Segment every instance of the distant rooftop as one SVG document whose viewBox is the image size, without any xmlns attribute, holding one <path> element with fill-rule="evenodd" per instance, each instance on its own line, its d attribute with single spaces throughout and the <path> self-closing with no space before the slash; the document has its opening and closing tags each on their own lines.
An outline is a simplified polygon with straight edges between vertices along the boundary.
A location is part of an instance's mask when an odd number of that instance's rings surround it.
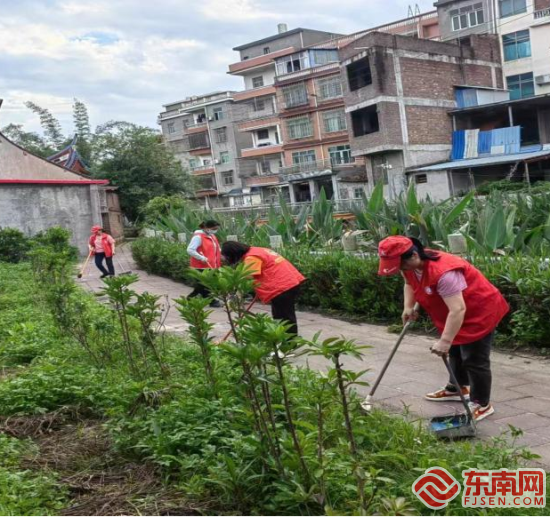
<svg viewBox="0 0 550 517">
<path fill-rule="evenodd" d="M 238 51 L 243 50 L 248 48 L 266 43 L 292 35 L 297 34 L 301 32 L 306 32 L 324 34 L 332 34 L 336 38 L 340 37 L 343 35 L 336 33 L 333 34 L 326 31 L 315 30 L 311 29 L 303 28 L 296 28 L 284 32 L 278 33 L 268 37 L 248 43 L 238 46 L 233 48 L 234 51 Z"/>
</svg>

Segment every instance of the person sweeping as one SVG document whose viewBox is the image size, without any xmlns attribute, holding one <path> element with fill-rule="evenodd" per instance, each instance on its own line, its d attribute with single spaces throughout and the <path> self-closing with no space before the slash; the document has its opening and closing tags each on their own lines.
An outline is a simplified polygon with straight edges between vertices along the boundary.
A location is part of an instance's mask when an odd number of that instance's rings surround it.
<svg viewBox="0 0 550 517">
<path fill-rule="evenodd" d="M 404 279 L 404 310 L 402 315 L 403 323 L 418 318 L 414 308 L 416 301 L 426 311 L 440 334 L 440 338 L 430 351 L 439 356 L 448 355 L 451 367 L 464 395 L 470 399 L 469 405 L 474 419 L 479 421 L 493 414 L 495 410 L 490 401 L 492 378 L 490 362 L 490 354 L 496 327 L 509 310 L 509 305 L 496 287 L 490 283 L 484 275 L 466 260 L 448 253 L 425 249 L 419 240 L 402 236 L 393 236 L 385 239 L 379 243 L 379 275 L 386 276 L 401 273 Z M 425 396 L 427 400 L 440 402 L 461 400 L 451 380 L 446 386 Z"/>
<path fill-rule="evenodd" d="M 227 264 L 234 265 L 243 262 L 247 267 L 254 279 L 254 288 L 256 295 L 262 303 L 271 304 L 272 318 L 290 323 L 289 333 L 298 335 L 298 327 L 295 306 L 298 297 L 301 283 L 306 279 L 289 261 L 271 249 L 259 247 L 252 247 L 236 241 L 228 241 L 222 245 L 222 257 Z"/>
<path fill-rule="evenodd" d="M 209 220 L 199 224 L 199 230 L 196 230 L 187 248 L 187 252 L 190 257 L 190 267 L 200 272 L 206 269 L 217 269 L 221 267 L 221 251 L 219 242 L 216 235 L 220 225 L 217 221 Z M 206 298 L 210 296 L 210 290 L 199 282 L 196 282 L 194 289 L 189 295 L 188 298 L 199 296 Z M 210 304 L 211 307 L 221 307 L 220 301 L 214 299 Z"/>
<path fill-rule="evenodd" d="M 113 262 L 113 257 L 116 252 L 116 241 L 111 235 L 107 234 L 101 226 L 96 225 L 92 227 L 89 242 L 89 250 L 92 255 L 94 255 L 95 264 L 102 274 L 99 278 L 105 278 L 109 276 L 115 276 L 115 270 Z M 104 267 L 103 262 L 107 264 L 107 269 Z"/>
</svg>

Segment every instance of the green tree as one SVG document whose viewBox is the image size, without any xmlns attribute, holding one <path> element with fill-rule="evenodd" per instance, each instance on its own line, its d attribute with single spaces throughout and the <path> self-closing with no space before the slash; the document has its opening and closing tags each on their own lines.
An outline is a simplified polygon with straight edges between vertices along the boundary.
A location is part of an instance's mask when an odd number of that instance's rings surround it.
<svg viewBox="0 0 550 517">
<path fill-rule="evenodd" d="M 91 147 L 91 141 L 94 136 L 91 131 L 88 111 L 86 105 L 81 101 L 75 98 L 73 105 L 73 117 L 74 127 L 78 137 L 76 147 L 78 151 L 86 163 L 90 164 L 92 150 Z"/>
<path fill-rule="evenodd" d="M 45 158 L 55 153 L 56 149 L 52 148 L 40 135 L 34 132 L 28 132 L 23 130 L 23 126 L 19 124 L 9 124 L 1 129 L 4 135 L 13 142 L 32 153 L 41 157 Z"/>
<path fill-rule="evenodd" d="M 67 139 L 63 136 L 61 125 L 58 119 L 52 115 L 52 113 L 47 109 L 39 106 L 31 101 L 26 101 L 25 106 L 40 117 L 40 122 L 47 140 L 47 142 L 58 150 L 62 148 Z"/>
<path fill-rule="evenodd" d="M 160 135 L 156 130 L 126 122 L 111 121 L 97 128 L 92 144 L 93 173 L 95 177 L 109 180 L 111 184 L 120 187 L 119 192 L 122 209 L 131 220 L 136 220 L 141 217 L 143 209 L 150 200 L 156 197 L 177 194 L 185 195 L 189 190 L 191 182 L 189 177 L 173 154 L 163 143 Z"/>
</svg>

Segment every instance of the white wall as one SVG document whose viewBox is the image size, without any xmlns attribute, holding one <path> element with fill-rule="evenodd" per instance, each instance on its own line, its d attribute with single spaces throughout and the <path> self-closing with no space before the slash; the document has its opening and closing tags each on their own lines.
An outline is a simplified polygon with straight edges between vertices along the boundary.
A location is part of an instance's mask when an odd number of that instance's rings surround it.
<svg viewBox="0 0 550 517">
<path fill-rule="evenodd" d="M 243 76 L 244 81 L 245 85 L 245 90 L 253 89 L 252 78 L 262 76 L 264 81 L 264 86 L 273 85 L 275 80 L 275 69 L 273 66 L 273 69 L 269 69 L 255 72 L 253 71 L 248 74 Z"/>
<path fill-rule="evenodd" d="M 528 0 L 527 12 L 514 16 L 499 19 L 499 30 L 502 55 L 504 56 L 502 45 L 502 35 L 508 34 L 523 30 L 530 30 L 531 48 L 531 57 L 507 62 L 503 61 L 504 84 L 506 88 L 506 77 L 533 72 L 534 77 L 541 75 L 550 74 L 550 25 L 548 16 L 536 21 L 533 14 L 534 10 L 533 2 Z M 536 95 L 550 93 L 550 84 L 539 86 L 535 85 L 535 91 Z"/>
<path fill-rule="evenodd" d="M 271 143 L 272 145 L 276 145 L 277 143 L 276 135 L 277 131 L 275 127 L 270 127 L 268 128 L 263 128 L 268 130 L 269 136 L 268 138 L 263 139 L 259 139 L 258 136 L 258 132 L 256 131 L 253 132 L 253 139 L 254 147 L 259 147 L 260 143 L 261 144 Z"/>
<path fill-rule="evenodd" d="M 451 197 L 451 193 L 449 189 L 449 184 L 447 171 L 434 171 L 430 172 L 419 172 L 410 175 L 409 179 L 415 186 L 417 195 L 419 199 L 424 199 L 428 197 L 435 201 L 441 201 Z M 427 176 L 427 183 L 416 184 L 415 177 L 424 174 Z"/>
</svg>

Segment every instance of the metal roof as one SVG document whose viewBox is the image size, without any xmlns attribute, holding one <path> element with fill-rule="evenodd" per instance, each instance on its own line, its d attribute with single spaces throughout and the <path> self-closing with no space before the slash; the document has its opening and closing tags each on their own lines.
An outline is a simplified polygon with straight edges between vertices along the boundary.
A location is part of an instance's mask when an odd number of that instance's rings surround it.
<svg viewBox="0 0 550 517">
<path fill-rule="evenodd" d="M 284 32 L 275 34 L 271 36 L 258 40 L 238 46 L 233 48 L 234 51 L 244 50 L 251 47 L 266 43 L 292 35 L 302 32 L 314 33 L 327 35 L 327 40 L 330 40 L 332 36 L 337 37 L 343 36 L 342 34 L 334 33 L 312 29 L 302 28 L 299 27 L 294 29 L 288 30 Z"/>
<path fill-rule="evenodd" d="M 501 101 L 493 103 L 483 104 L 453 110 L 448 113 L 453 114 L 460 114 L 470 112 L 489 110 L 493 108 L 503 108 L 509 106 L 514 107 L 520 105 L 545 105 L 550 104 L 550 94 L 542 94 L 540 95 L 513 100 Z"/>
<path fill-rule="evenodd" d="M 441 163 L 419 168 L 413 169 L 409 172 L 420 172 L 437 171 L 457 169 L 472 168 L 525 161 L 548 156 L 550 158 L 550 149 L 538 151 L 496 156 L 490 156 L 479 158 L 459 160 Z"/>
</svg>

